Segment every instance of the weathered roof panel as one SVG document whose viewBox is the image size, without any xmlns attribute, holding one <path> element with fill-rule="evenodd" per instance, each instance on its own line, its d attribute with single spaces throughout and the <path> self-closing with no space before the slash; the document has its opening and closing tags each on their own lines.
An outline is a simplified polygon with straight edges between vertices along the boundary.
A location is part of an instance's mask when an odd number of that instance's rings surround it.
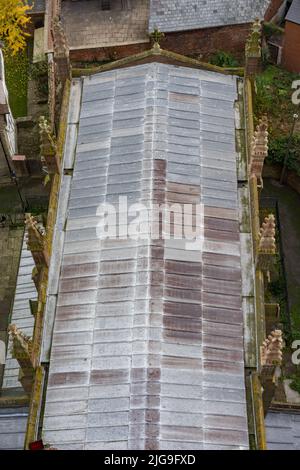
<svg viewBox="0 0 300 470">
<path fill-rule="evenodd" d="M 156 28 L 164 32 L 180 31 L 198 29 L 220 26 L 249 23 L 253 22 L 257 18 L 263 18 L 271 0 L 211 0 L 208 2 L 200 0 L 150 0 L 150 12 L 149 31 L 153 31 Z"/>
<path fill-rule="evenodd" d="M 100 74 L 84 79 L 78 131 L 70 136 L 77 144 L 73 175 L 70 188 L 49 373 L 43 431 L 45 441 L 63 449 L 231 449 L 248 448 L 248 435 L 244 376 L 241 286 L 241 265 L 238 218 L 234 107 L 237 96 L 236 78 L 216 73 L 155 63 Z M 119 195 L 128 196 L 128 203 L 144 203 L 148 209 L 159 203 L 204 204 L 204 243 L 186 249 L 186 240 L 110 239 L 99 240 L 96 230 L 99 220 L 97 212 L 100 203 L 117 203 Z M 72 94 L 70 109 L 77 107 L 81 96 Z M 64 162 L 69 166 L 73 159 L 68 157 Z"/>
</svg>

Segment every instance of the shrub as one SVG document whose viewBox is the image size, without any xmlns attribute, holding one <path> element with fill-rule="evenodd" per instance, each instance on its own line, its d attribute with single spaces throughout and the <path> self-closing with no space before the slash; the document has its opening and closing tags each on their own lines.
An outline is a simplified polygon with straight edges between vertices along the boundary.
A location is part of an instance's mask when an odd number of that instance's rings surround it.
<svg viewBox="0 0 300 470">
<path fill-rule="evenodd" d="M 39 62 L 33 63 L 30 66 L 29 74 L 30 78 L 36 82 L 39 93 L 46 96 L 48 95 L 48 64 L 46 60 L 44 60 Z"/>
<path fill-rule="evenodd" d="M 300 395 L 300 375 L 297 375 L 295 374 L 289 378 L 293 379 L 292 380 L 292 381 L 289 386 L 290 386 L 291 389 L 299 393 Z"/>
<path fill-rule="evenodd" d="M 272 36 L 276 35 L 277 36 L 284 34 L 284 29 L 280 27 L 274 23 L 270 22 L 264 22 L 263 27 L 263 32 L 266 38 L 268 39 Z"/>
<path fill-rule="evenodd" d="M 212 56 L 211 60 L 211 64 L 221 67 L 238 67 L 239 65 L 238 61 L 235 58 L 231 53 L 228 53 L 224 51 L 220 51 L 218 52 Z"/>
</svg>

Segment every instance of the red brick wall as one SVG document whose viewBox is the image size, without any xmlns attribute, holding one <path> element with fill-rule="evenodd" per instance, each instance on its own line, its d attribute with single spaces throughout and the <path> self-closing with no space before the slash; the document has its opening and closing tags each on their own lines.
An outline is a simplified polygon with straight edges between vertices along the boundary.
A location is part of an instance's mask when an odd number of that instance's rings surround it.
<svg viewBox="0 0 300 470">
<path fill-rule="evenodd" d="M 244 58 L 244 50 L 246 40 L 250 33 L 250 24 L 244 24 L 242 25 L 237 25 L 214 28 L 209 28 L 198 30 L 175 33 L 167 33 L 165 39 L 162 43 L 163 48 L 186 55 L 190 55 L 201 56 L 205 59 L 217 51 L 224 50 L 233 54 L 239 58 Z"/>
<path fill-rule="evenodd" d="M 265 15 L 265 19 L 266 21 L 270 21 L 276 14 L 281 5 L 283 4 L 285 0 L 272 0 L 267 10 Z"/>
<path fill-rule="evenodd" d="M 76 50 L 70 50 L 70 57 L 72 62 L 87 62 L 102 61 L 106 59 L 114 60 L 123 58 L 132 55 L 137 54 L 150 48 L 149 43 L 144 43 L 140 44 L 126 45 L 114 47 L 97 48 Z"/>
<path fill-rule="evenodd" d="M 296 72 L 300 73 L 300 25 L 287 21 L 285 27 L 285 35 L 283 51 L 283 58 L 282 63 L 284 67 L 288 70 L 292 72 Z"/>
<path fill-rule="evenodd" d="M 243 59 L 245 43 L 250 31 L 250 24 L 238 25 L 213 28 L 174 33 L 167 33 L 164 40 L 160 43 L 162 48 L 186 55 L 208 59 L 215 51 L 224 50 L 232 53 L 238 58 Z M 108 58 L 113 59 L 117 59 L 129 56 L 150 48 L 149 43 L 131 45 L 80 50 L 73 50 L 70 52 L 71 60 L 75 62 L 84 62 L 101 61 Z"/>
</svg>

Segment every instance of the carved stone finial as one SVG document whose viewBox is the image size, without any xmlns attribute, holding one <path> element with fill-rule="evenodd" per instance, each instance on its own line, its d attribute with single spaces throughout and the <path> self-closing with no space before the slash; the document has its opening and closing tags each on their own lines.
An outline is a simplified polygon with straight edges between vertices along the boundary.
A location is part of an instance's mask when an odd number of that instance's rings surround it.
<svg viewBox="0 0 300 470">
<path fill-rule="evenodd" d="M 275 237 L 276 229 L 275 218 L 273 214 L 266 217 L 259 232 L 258 237 L 257 268 L 267 273 L 273 269 L 274 263 L 274 256 L 276 253 L 276 242 Z"/>
<path fill-rule="evenodd" d="M 261 55 L 261 41 L 262 25 L 260 20 L 256 19 L 252 25 L 251 32 L 247 40 L 246 45 L 246 56 L 251 57 L 260 57 Z"/>
<path fill-rule="evenodd" d="M 165 34 L 156 28 L 155 28 L 152 33 L 149 34 L 151 40 L 153 44 L 153 47 L 160 48 L 159 46 L 161 41 L 164 39 L 165 35 Z"/>
<path fill-rule="evenodd" d="M 265 415 L 270 407 L 275 394 L 276 388 L 278 384 L 278 378 L 280 375 L 280 367 L 282 363 L 282 353 L 283 347 L 282 330 L 273 330 L 261 347 L 261 369 L 260 378 L 263 389 L 263 406 Z"/>
<path fill-rule="evenodd" d="M 49 260 L 46 251 L 46 235 L 45 228 L 39 223 L 36 220 L 30 213 L 25 213 L 25 223 L 27 232 L 26 235 L 27 248 L 31 251 L 36 266 L 39 271 L 42 266 L 49 266 Z"/>
<path fill-rule="evenodd" d="M 45 229 L 42 225 L 38 223 L 34 216 L 33 217 L 30 213 L 26 213 L 25 216 L 25 223 L 27 230 L 27 244 L 29 249 L 32 248 L 43 248 L 44 240 L 46 234 Z"/>
<path fill-rule="evenodd" d="M 32 350 L 32 343 L 31 338 L 26 335 L 20 330 L 19 330 L 15 324 L 11 324 L 8 328 L 9 339 L 12 343 L 12 352 L 13 356 L 17 359 L 24 359 L 28 358 L 29 360 Z"/>
<path fill-rule="evenodd" d="M 281 365 L 282 361 L 282 351 L 283 347 L 282 330 L 274 330 L 263 343 L 261 350 L 261 365 L 264 367 L 268 367 Z"/>
<path fill-rule="evenodd" d="M 39 120 L 40 147 L 40 151 L 42 163 L 46 166 L 47 173 L 51 174 L 60 172 L 60 166 L 59 162 L 57 158 L 57 150 L 56 141 L 51 131 L 51 127 L 47 120 L 42 115 Z"/>
<path fill-rule="evenodd" d="M 44 116 L 39 117 L 39 129 L 40 139 L 41 153 L 47 153 L 51 151 L 54 154 L 56 151 L 56 142 L 51 130 L 51 126 L 50 125 Z"/>
<path fill-rule="evenodd" d="M 262 174 L 264 162 L 268 154 L 268 121 L 267 116 L 263 116 L 260 120 L 255 130 L 253 138 L 251 147 L 250 166 L 250 176 L 255 175 L 262 185 Z"/>
<path fill-rule="evenodd" d="M 246 64 L 245 68 L 245 72 L 246 76 L 250 76 L 250 77 L 255 75 L 261 71 L 262 61 L 262 27 L 261 20 L 257 19 L 252 26 L 250 35 L 247 40 L 245 48 Z"/>
<path fill-rule="evenodd" d="M 275 218 L 273 214 L 268 215 L 264 221 L 260 230 L 259 237 L 259 251 L 265 253 L 272 254 L 276 254 L 276 239 L 275 241 L 276 227 Z"/>
<path fill-rule="evenodd" d="M 19 330 L 15 324 L 11 324 L 8 328 L 9 339 L 11 343 L 11 351 L 12 355 L 18 362 L 20 366 L 19 380 L 24 388 L 25 392 L 30 393 L 32 387 L 34 374 L 34 370 L 31 358 L 32 350 L 32 342 L 31 338 L 27 336 L 20 330 Z"/>
</svg>

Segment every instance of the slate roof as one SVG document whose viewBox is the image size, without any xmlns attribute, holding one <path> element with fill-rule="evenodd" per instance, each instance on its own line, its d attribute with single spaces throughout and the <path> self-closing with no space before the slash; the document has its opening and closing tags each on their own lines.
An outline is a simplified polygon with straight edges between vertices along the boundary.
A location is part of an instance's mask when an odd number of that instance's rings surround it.
<svg viewBox="0 0 300 470">
<path fill-rule="evenodd" d="M 64 162 L 65 173 L 62 181 L 55 246 L 49 273 L 47 316 L 54 314 L 54 307 L 49 306 L 49 299 L 57 300 L 43 427 L 43 440 L 60 449 L 248 449 L 248 439 L 244 371 L 243 318 L 241 294 L 241 268 L 237 176 L 237 155 L 235 145 L 235 101 L 237 97 L 237 77 L 207 71 L 157 63 L 151 63 L 101 73 L 84 79 L 81 93 L 81 80 L 73 81 L 70 103 Z M 127 195 L 131 203 L 144 203 L 151 207 L 153 203 L 204 203 L 204 245 L 186 250 L 185 240 L 99 240 L 95 231 L 100 219 L 95 214 L 100 203 L 115 203 L 120 195 Z"/>
<path fill-rule="evenodd" d="M 267 446 L 268 450 L 300 450 L 300 413 L 286 412 L 269 412 L 266 417 L 265 421 L 266 429 Z"/>
<path fill-rule="evenodd" d="M 286 16 L 286 20 L 300 25 L 300 0 L 294 0 Z"/>
<path fill-rule="evenodd" d="M 150 12 L 149 31 L 153 31 L 157 27 L 160 31 L 167 32 L 189 30 L 228 25 L 251 23 L 258 17 L 262 19 L 271 0 L 172 0 L 150 0 Z"/>
</svg>

